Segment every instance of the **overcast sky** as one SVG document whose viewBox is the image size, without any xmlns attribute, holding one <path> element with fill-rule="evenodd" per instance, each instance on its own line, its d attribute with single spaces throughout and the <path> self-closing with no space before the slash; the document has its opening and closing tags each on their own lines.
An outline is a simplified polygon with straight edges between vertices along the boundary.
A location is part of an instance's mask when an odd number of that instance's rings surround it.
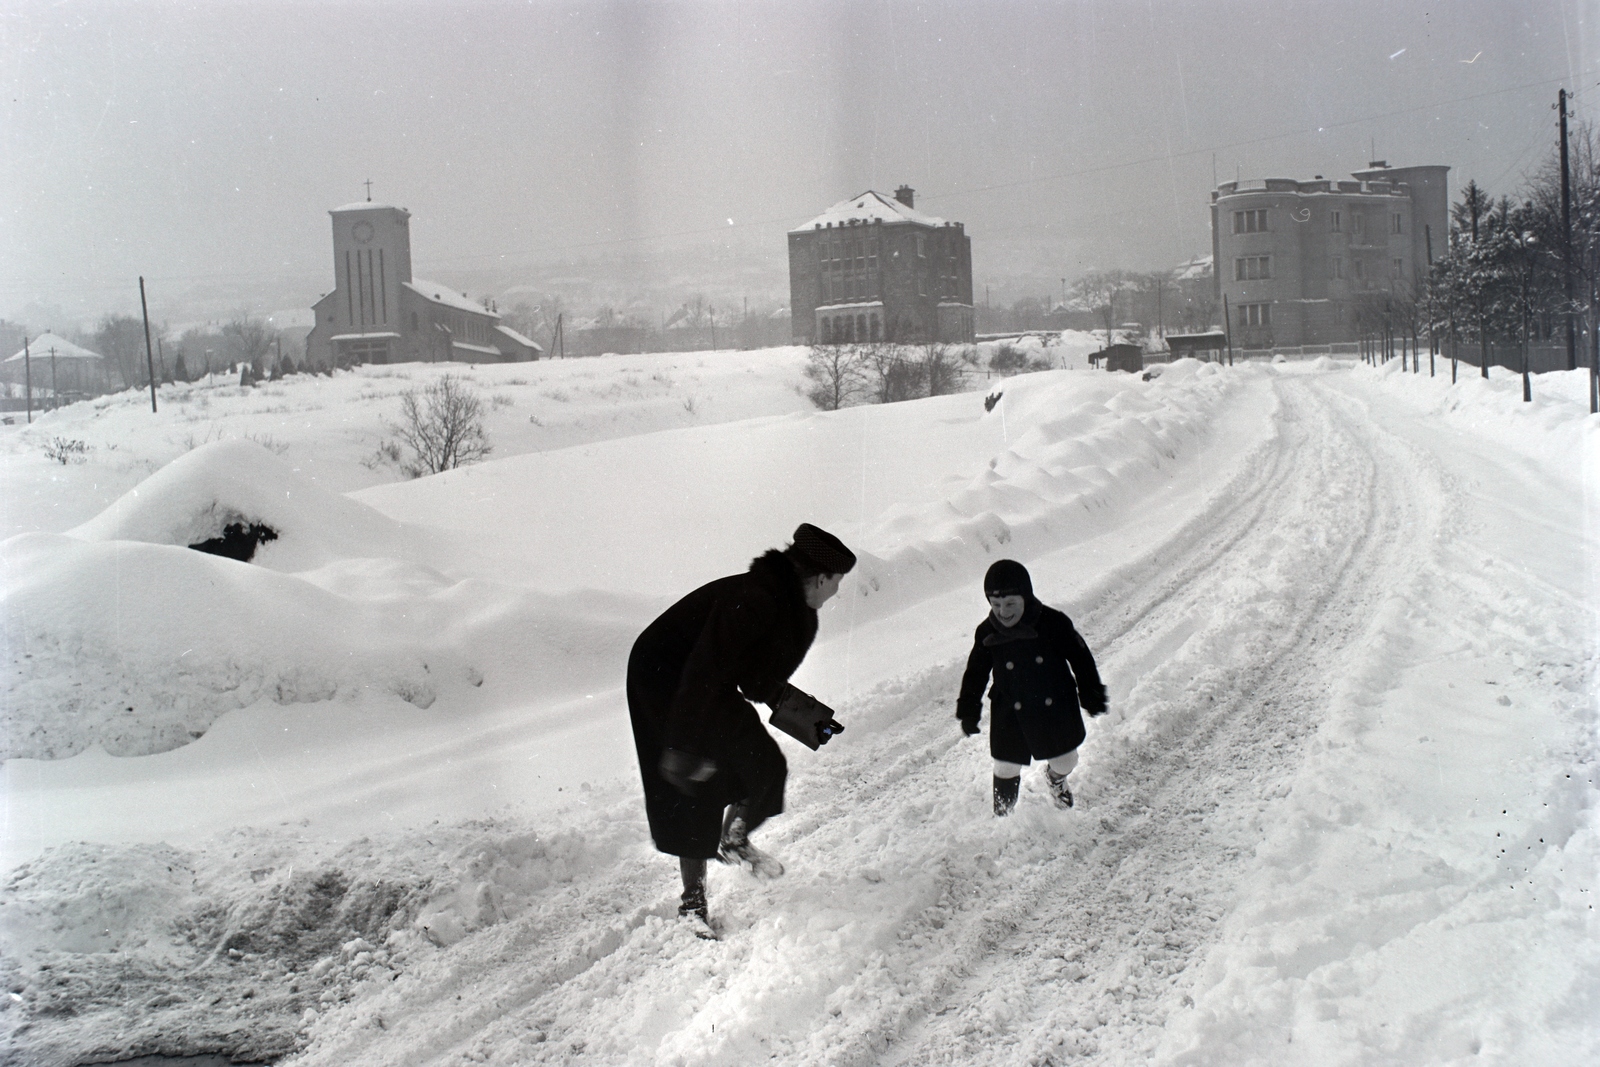
<svg viewBox="0 0 1600 1067">
<path fill-rule="evenodd" d="M 913 185 L 919 209 L 964 223 L 973 241 L 976 285 L 1020 273 L 1070 277 L 1094 267 L 1160 268 L 1209 251 L 1207 200 L 1215 178 L 1342 176 L 1368 162 L 1449 164 L 1452 195 L 1468 179 L 1510 193 L 1553 146 L 1557 88 L 1574 90 L 1580 119 L 1600 106 L 1600 0 L 1109 0 L 913 2 L 293 3 L 276 0 L 117 3 L 0 1 L 0 316 L 25 318 L 29 304 L 85 314 L 136 307 L 139 274 L 167 301 L 198 290 L 242 303 L 316 296 L 333 287 L 328 210 L 366 197 L 411 209 L 415 273 L 445 281 L 494 268 L 508 281 L 556 261 L 647 259 L 664 269 L 719 242 L 784 261 L 784 231 L 863 189 Z"/>
</svg>

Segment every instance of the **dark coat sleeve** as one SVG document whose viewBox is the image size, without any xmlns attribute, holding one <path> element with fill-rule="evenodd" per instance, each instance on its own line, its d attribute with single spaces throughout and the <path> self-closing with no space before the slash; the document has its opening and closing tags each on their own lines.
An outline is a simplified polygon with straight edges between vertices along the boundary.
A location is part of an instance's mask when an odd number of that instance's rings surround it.
<svg viewBox="0 0 1600 1067">
<path fill-rule="evenodd" d="M 769 592 L 746 584 L 719 596 L 686 661 L 669 711 L 665 733 L 667 745 L 696 753 L 706 753 L 709 739 L 726 734 L 727 716 L 739 714 L 746 706 L 740 692 L 741 685 L 750 697 L 759 700 L 775 699 L 785 679 L 766 678 L 750 653 L 767 641 L 777 621 L 777 606 Z"/>
<path fill-rule="evenodd" d="M 1091 715 L 1100 715 L 1106 710 L 1106 692 L 1092 655 L 1086 643 L 1065 614 L 1061 612 L 1060 620 L 1063 624 L 1056 633 L 1057 650 L 1064 656 L 1071 668 L 1075 679 L 1079 702 L 1084 711 Z"/>
<path fill-rule="evenodd" d="M 973 645 L 962 680 L 957 702 L 956 718 L 976 724 L 980 721 L 983 695 L 991 673 L 993 661 L 992 653 L 983 644 L 988 625 L 987 620 L 975 630 Z"/>
</svg>

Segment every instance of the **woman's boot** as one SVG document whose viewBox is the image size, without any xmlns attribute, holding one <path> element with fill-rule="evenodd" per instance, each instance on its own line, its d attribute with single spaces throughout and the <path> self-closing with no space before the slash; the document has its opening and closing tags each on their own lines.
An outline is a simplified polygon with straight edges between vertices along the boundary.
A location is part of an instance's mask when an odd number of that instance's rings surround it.
<svg viewBox="0 0 1600 1067">
<path fill-rule="evenodd" d="M 680 870 L 684 887 L 678 912 L 680 918 L 693 924 L 696 936 L 706 939 L 715 939 L 716 935 L 709 919 L 705 885 L 706 871 L 706 860 L 701 858 L 680 857 Z"/>
<path fill-rule="evenodd" d="M 726 815 L 719 846 L 719 858 L 723 863 L 741 867 L 758 878 L 769 879 L 781 876 L 784 872 L 784 865 L 771 855 L 757 848 L 750 842 L 746 810 L 741 803 L 729 807 Z"/>
</svg>

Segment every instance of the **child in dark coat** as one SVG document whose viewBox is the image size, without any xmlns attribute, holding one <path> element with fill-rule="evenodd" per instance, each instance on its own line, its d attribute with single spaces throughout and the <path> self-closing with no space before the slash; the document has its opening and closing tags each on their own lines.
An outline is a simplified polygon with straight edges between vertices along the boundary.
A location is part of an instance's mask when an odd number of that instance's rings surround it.
<svg viewBox="0 0 1600 1067">
<path fill-rule="evenodd" d="M 993 674 L 990 690 L 990 749 L 994 762 L 993 799 L 996 816 L 1009 815 L 1017 801 L 1022 770 L 1035 758 L 1042 761 L 1055 805 L 1063 809 L 1071 807 L 1074 799 L 1065 779 L 1077 763 L 1077 750 L 1087 735 L 1079 706 L 1092 717 L 1106 713 L 1106 693 L 1090 651 L 1067 615 L 1036 600 L 1027 568 L 1014 560 L 999 560 L 988 569 L 983 586 L 992 611 L 977 628 L 958 697 L 956 715 L 966 736 L 978 733 L 984 687 Z"/>
</svg>

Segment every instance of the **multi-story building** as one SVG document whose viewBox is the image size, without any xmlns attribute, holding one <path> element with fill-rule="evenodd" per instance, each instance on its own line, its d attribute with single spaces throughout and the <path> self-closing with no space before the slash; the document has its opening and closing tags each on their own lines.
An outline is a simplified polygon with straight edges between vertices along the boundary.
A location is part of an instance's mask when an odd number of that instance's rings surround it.
<svg viewBox="0 0 1600 1067">
<path fill-rule="evenodd" d="M 970 241 L 962 225 L 918 212 L 914 207 L 914 190 L 902 185 L 891 198 L 872 190 L 838 203 L 788 235 L 792 336 L 797 343 L 812 344 L 889 341 L 970 343 L 974 338 Z"/>
<path fill-rule="evenodd" d="M 421 361 L 496 362 L 538 359 L 540 346 L 501 323 L 498 313 L 445 286 L 412 277 L 408 210 L 370 202 L 355 203 L 331 211 L 336 288 L 314 304 L 315 323 L 306 341 L 307 362 L 312 366 L 347 366 L 360 363 L 391 363 Z"/>
<path fill-rule="evenodd" d="M 1223 183 L 1213 192 L 1211 210 L 1216 296 L 1225 306 L 1234 344 L 1245 348 L 1323 344 L 1356 340 L 1361 335 L 1364 309 L 1383 304 L 1386 298 L 1408 299 L 1418 292 L 1434 256 L 1445 253 L 1448 230 L 1447 165 L 1392 168 L 1378 160 L 1346 180 L 1269 179 Z"/>
</svg>

